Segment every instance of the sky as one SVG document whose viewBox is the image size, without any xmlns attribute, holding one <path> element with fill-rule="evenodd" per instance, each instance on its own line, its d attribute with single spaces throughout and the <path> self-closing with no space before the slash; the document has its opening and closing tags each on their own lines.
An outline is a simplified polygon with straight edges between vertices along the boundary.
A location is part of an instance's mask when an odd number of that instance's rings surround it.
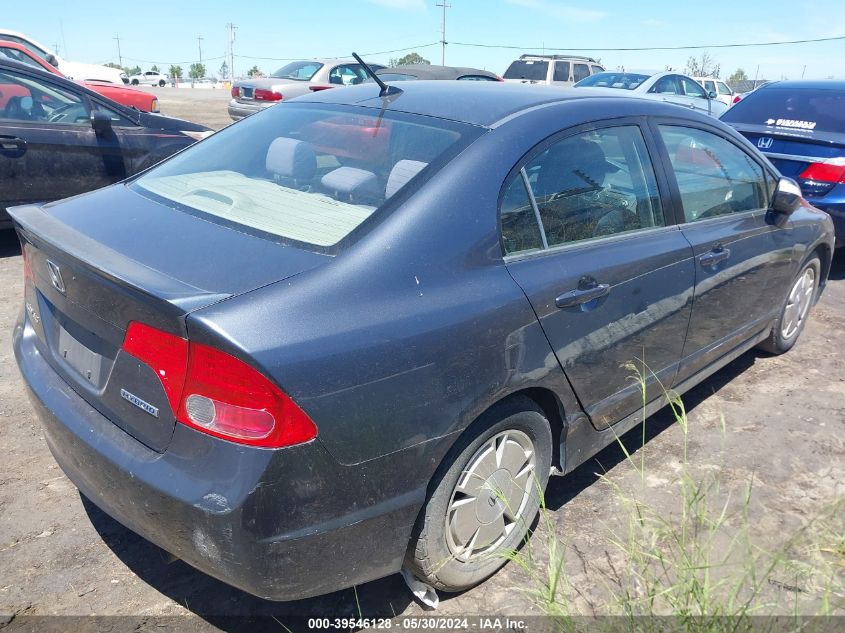
<svg viewBox="0 0 845 633">
<path fill-rule="evenodd" d="M 845 39 L 831 42 L 758 47 L 652 51 L 615 51 L 598 49 L 633 47 L 713 46 L 723 44 L 754 43 L 845 36 L 842 0 L 576 0 L 447 0 L 446 64 L 482 68 L 501 74 L 522 52 L 570 52 L 599 58 L 607 68 L 662 70 L 668 66 L 682 71 L 689 56 L 707 51 L 721 67 L 722 78 L 742 67 L 750 78 L 845 78 Z M 141 3 L 69 2 L 65 0 L 41 0 L 31 3 L 1 0 L 0 27 L 23 32 L 69 60 L 95 63 L 118 62 L 118 35 L 124 65 L 147 69 L 154 63 L 165 69 L 173 62 L 186 67 L 199 59 L 199 45 L 209 73 L 216 73 L 228 48 L 227 22 L 237 25 L 234 49 L 237 75 L 256 65 L 267 73 L 286 63 L 282 58 L 340 57 L 356 51 L 370 61 L 385 63 L 414 50 L 435 63 L 441 63 L 441 0 L 226 0 L 145 0 Z M 518 48 L 484 48 L 465 44 L 480 44 Z"/>
</svg>

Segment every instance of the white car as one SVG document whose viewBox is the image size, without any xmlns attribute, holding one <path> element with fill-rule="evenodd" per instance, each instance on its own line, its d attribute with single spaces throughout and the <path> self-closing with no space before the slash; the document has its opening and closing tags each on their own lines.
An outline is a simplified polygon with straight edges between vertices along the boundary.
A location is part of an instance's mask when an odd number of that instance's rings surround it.
<svg viewBox="0 0 845 633">
<path fill-rule="evenodd" d="M 105 66 L 69 61 L 49 52 L 49 49 L 31 38 L 18 32 L 0 28 L 0 40 L 4 40 L 18 43 L 24 46 L 35 55 L 57 68 L 68 78 L 79 81 L 87 81 L 91 80 L 107 82 L 122 85 L 126 76 L 122 70 Z"/>
<path fill-rule="evenodd" d="M 534 55 L 522 54 L 520 58 L 512 62 L 503 75 L 504 82 L 517 83 L 542 84 L 569 87 L 582 79 L 605 70 L 594 58 L 569 55 Z"/>
<path fill-rule="evenodd" d="M 735 93 L 724 81 L 711 77 L 694 77 L 694 79 L 708 91 L 711 95 L 716 94 L 715 98 L 730 107 L 734 102 Z"/>
<path fill-rule="evenodd" d="M 675 104 L 699 111 L 717 118 L 730 107 L 713 97 L 691 77 L 673 72 L 647 72 L 607 71 L 592 75 L 576 83 L 573 88 L 587 87 L 601 89 L 630 91 L 634 95 Z"/>
<path fill-rule="evenodd" d="M 167 76 L 155 71 L 149 71 L 141 74 L 133 75 L 129 77 L 129 83 L 132 85 L 147 85 L 164 87 L 169 81 L 168 75 Z"/>
</svg>

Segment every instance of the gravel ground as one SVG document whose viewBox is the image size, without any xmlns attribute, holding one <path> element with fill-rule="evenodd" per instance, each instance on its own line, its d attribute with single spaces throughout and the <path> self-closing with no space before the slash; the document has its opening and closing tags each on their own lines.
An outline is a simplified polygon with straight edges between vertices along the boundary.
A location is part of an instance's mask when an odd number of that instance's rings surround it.
<svg viewBox="0 0 845 633">
<path fill-rule="evenodd" d="M 291 603 L 270 603 L 245 594 L 196 571 L 125 529 L 86 501 L 55 465 L 24 393 L 11 348 L 11 331 L 21 309 L 22 265 L 16 238 L 10 232 L 0 233 L 0 456 L 0 630 L 4 615 L 118 615 L 147 617 L 193 614 L 205 628 L 229 628 L 225 616 L 403 616 L 426 613 L 411 596 L 398 575 L 329 596 Z M 840 345 L 845 338 L 845 251 L 836 256 L 829 286 L 795 349 L 780 358 L 750 351 L 684 396 L 690 419 L 689 460 L 702 471 L 720 471 L 724 491 L 737 490 L 754 479 L 754 495 L 749 518 L 761 547 L 774 547 L 811 516 L 845 494 L 845 365 Z M 634 486 L 640 477 L 617 446 L 609 448 L 565 478 L 553 478 L 546 496 L 557 533 L 578 551 L 567 564 L 568 576 L 580 595 L 575 604 L 582 613 L 604 612 L 599 596 L 604 582 L 597 563 L 608 558 L 606 531 L 621 515 L 618 500 L 598 478 L 600 472 L 622 486 Z M 644 500 L 670 515 L 677 506 L 675 483 L 685 440 L 681 429 L 664 410 L 647 422 L 646 443 L 641 442 L 641 428 L 623 438 L 638 460 L 643 450 L 648 464 Z M 537 613 L 524 594 L 514 588 L 526 586 L 527 578 L 513 563 L 482 585 L 456 596 L 444 596 L 436 615 Z M 219 128 L 228 123 L 226 90 L 193 90 L 151 89 L 160 96 L 162 111 Z M 722 418 L 726 426 L 724 438 L 720 432 Z"/>
</svg>

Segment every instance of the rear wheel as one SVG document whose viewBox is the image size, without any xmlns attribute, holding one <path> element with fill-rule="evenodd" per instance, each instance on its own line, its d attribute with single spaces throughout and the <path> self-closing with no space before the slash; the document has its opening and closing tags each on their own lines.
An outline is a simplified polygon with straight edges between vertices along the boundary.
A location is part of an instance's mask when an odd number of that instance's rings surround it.
<svg viewBox="0 0 845 633">
<path fill-rule="evenodd" d="M 818 256 L 813 255 L 802 267 L 792 284 L 779 316 L 768 338 L 758 346 L 764 350 L 774 354 L 782 354 L 792 348 L 797 341 L 804 327 L 811 308 L 815 301 L 819 285 L 821 265 Z"/>
<path fill-rule="evenodd" d="M 133 79 L 131 82 L 132 85 L 139 85 L 139 80 L 137 79 Z"/>
<path fill-rule="evenodd" d="M 161 87 L 165 87 L 166 83 L 164 80 L 160 80 L 158 84 L 160 88 Z"/>
<path fill-rule="evenodd" d="M 552 437 L 549 422 L 534 402 L 526 398 L 517 398 L 496 409 L 473 425 L 455 445 L 435 478 L 425 506 L 415 528 L 405 563 L 418 578 L 441 590 L 460 591 L 483 581 L 507 562 L 505 554 L 518 548 L 538 511 L 541 495 L 549 478 L 552 450 Z"/>
</svg>

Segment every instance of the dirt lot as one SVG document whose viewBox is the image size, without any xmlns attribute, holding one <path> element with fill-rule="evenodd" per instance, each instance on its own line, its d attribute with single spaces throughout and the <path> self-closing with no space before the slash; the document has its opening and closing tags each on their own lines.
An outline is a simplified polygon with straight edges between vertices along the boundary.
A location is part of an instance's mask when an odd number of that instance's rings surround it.
<svg viewBox="0 0 845 633">
<path fill-rule="evenodd" d="M 53 462 L 24 393 L 11 348 L 11 330 L 21 308 L 22 265 L 16 238 L 0 233 L 0 534 L 0 629 L 4 615 L 129 615 L 146 616 L 198 614 L 204 623 L 222 626 L 220 618 L 227 615 L 321 616 L 397 616 L 423 613 L 398 575 L 330 596 L 293 603 L 271 603 L 254 598 L 193 570 L 122 527 L 82 498 Z M 719 470 L 724 490 L 737 489 L 754 479 L 750 521 L 761 546 L 774 547 L 812 514 L 845 495 L 845 364 L 840 346 L 845 338 L 845 254 L 836 257 L 829 286 L 796 348 L 782 358 L 748 352 L 684 397 L 690 420 L 689 459 L 703 470 Z M 618 447 L 608 448 L 568 477 L 552 479 L 546 498 L 559 534 L 582 553 L 566 564 L 570 579 L 582 596 L 575 605 L 581 612 L 604 611 L 597 597 L 603 579 L 589 563 L 606 559 L 607 541 L 600 533 L 620 515 L 618 500 L 594 474 L 604 472 L 619 485 L 634 485 L 639 477 Z M 644 450 L 648 466 L 644 499 L 671 514 L 675 505 L 677 470 L 683 444 L 683 432 L 665 410 L 647 422 L 647 442 L 642 446 L 639 428 L 626 435 L 625 444 L 638 460 Z M 513 588 L 526 585 L 526 576 L 512 563 L 483 585 L 457 596 L 445 597 L 436 614 L 523 614 L 535 612 L 525 594 Z M 226 92 L 159 89 L 163 112 L 219 127 L 226 124 Z M 724 439 L 719 432 L 722 415 L 726 426 Z"/>
</svg>

